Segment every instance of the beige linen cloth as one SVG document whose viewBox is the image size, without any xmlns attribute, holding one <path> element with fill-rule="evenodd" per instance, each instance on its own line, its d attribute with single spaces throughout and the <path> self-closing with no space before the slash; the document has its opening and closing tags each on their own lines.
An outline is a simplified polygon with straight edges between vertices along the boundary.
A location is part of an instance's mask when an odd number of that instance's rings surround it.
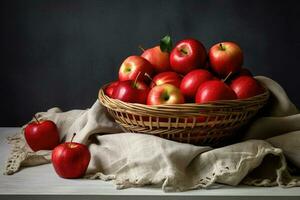
<svg viewBox="0 0 300 200">
<path fill-rule="evenodd" d="M 91 159 L 87 172 L 86 178 L 92 179 L 113 180 L 118 189 L 130 187 L 138 187 L 151 184 L 162 187 L 163 191 L 182 191 L 200 188 L 206 188 L 215 183 L 221 183 L 234 186 L 240 184 L 244 184 L 260 186 L 272 186 L 291 187 L 300 185 L 300 178 L 291 174 L 288 166 L 292 165 L 295 173 L 300 167 L 300 114 L 279 84 L 266 77 L 258 76 L 257 80 L 269 88 L 272 95 L 271 100 L 257 119 L 252 122 L 246 130 L 238 133 L 244 137 L 241 142 L 215 149 L 209 147 L 197 146 L 175 142 L 149 135 L 128 133 L 123 133 L 117 124 L 108 117 L 103 106 L 97 100 L 89 110 L 72 110 L 64 113 L 58 108 L 52 108 L 46 112 L 36 113 L 39 119 L 50 119 L 56 123 L 60 132 L 62 141 L 69 141 L 73 133 L 77 133 L 74 141 L 87 144 L 91 153 Z M 11 153 L 5 168 L 5 174 L 10 175 L 15 173 L 22 168 L 51 162 L 50 157 L 52 151 L 44 151 L 32 152 L 26 144 L 22 132 L 8 139 L 12 147 Z"/>
</svg>

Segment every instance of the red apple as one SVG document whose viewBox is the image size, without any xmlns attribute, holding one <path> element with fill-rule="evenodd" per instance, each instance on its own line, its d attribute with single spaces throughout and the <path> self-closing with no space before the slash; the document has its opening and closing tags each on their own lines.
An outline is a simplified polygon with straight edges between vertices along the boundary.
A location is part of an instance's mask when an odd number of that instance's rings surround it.
<svg viewBox="0 0 300 200">
<path fill-rule="evenodd" d="M 32 122 L 27 125 L 24 131 L 24 135 L 27 143 L 29 146 L 33 151 L 44 150 L 51 150 L 57 146 L 60 142 L 59 133 L 56 125 L 53 121 L 47 120 L 42 121 L 38 121 L 36 117 L 34 116 L 36 120 L 36 122 Z"/>
<path fill-rule="evenodd" d="M 208 71 L 203 69 L 196 69 L 198 70 L 194 70 L 185 75 L 181 82 L 180 87 L 180 89 L 183 95 L 188 99 L 194 99 L 195 96 L 198 88 L 201 84 L 209 80 L 211 80 L 215 77 Z"/>
<path fill-rule="evenodd" d="M 233 100 L 237 98 L 237 97 L 234 91 L 227 85 L 222 81 L 220 80 L 209 80 L 211 81 L 207 81 L 200 85 L 197 91 L 195 99 L 196 103 L 200 104 L 210 102 L 221 100 Z"/>
<path fill-rule="evenodd" d="M 184 96 L 183 96 L 178 88 L 171 84 L 162 84 L 164 85 L 159 85 L 152 88 L 149 93 L 148 95 L 147 102 L 148 105 L 152 105 L 169 104 L 180 104 L 184 103 Z"/>
<path fill-rule="evenodd" d="M 248 76 L 239 76 L 231 82 L 230 86 L 234 91 L 239 99 L 244 99 L 252 97 L 263 93 L 265 90 L 260 84 L 257 80 L 252 77 Z"/>
<path fill-rule="evenodd" d="M 85 173 L 89 163 L 91 155 L 86 145 L 80 143 L 72 142 L 73 139 L 75 135 L 75 133 L 72 138 L 71 142 L 68 142 L 61 144 L 54 149 L 52 153 L 52 163 L 56 172 L 60 177 L 65 178 L 78 178 L 82 177 Z"/>
<path fill-rule="evenodd" d="M 186 74 L 197 67 L 204 68 L 206 64 L 206 58 L 207 56 L 205 48 L 202 43 L 197 40 L 193 39 L 186 39 L 181 41 L 174 47 L 175 48 L 171 51 L 170 58 L 170 63 L 171 67 L 174 71 L 182 74 Z"/>
<path fill-rule="evenodd" d="M 111 83 L 106 87 L 105 87 L 104 91 L 106 95 L 112 98 L 112 96 L 113 92 L 118 85 L 119 83 L 119 81 L 115 81 Z"/>
<path fill-rule="evenodd" d="M 169 53 L 161 51 L 161 50 L 160 46 L 155 46 L 155 47 L 145 50 L 141 56 L 142 57 L 149 61 L 152 65 L 154 69 L 156 72 L 160 72 L 169 71 L 170 69 Z"/>
<path fill-rule="evenodd" d="M 242 69 L 241 68 L 243 63 L 243 53 L 241 49 L 236 43 L 230 42 L 221 42 L 223 43 L 214 44 L 216 45 L 212 46 L 209 52 L 209 58 L 211 67 L 219 76 L 223 78 L 227 76 L 230 72 L 235 73 Z"/>
<path fill-rule="evenodd" d="M 140 76 L 138 80 L 147 80 L 145 76 L 143 75 L 146 73 L 150 75 L 151 77 L 153 70 L 153 68 L 151 64 L 145 59 L 139 56 L 130 56 L 124 60 L 119 70 L 119 79 L 120 81 L 131 80 L 135 80 L 139 73 L 143 74 Z"/>
<path fill-rule="evenodd" d="M 121 81 L 115 89 L 112 95 L 114 97 L 112 98 L 118 99 L 125 102 L 136 103 L 146 104 L 147 97 L 149 90 L 148 86 L 144 83 L 140 81 L 134 81 L 129 80 L 125 81 Z"/>
<path fill-rule="evenodd" d="M 181 81 L 181 76 L 175 72 L 167 71 L 169 72 L 163 72 L 156 75 L 153 79 L 150 85 L 150 88 L 152 88 L 157 85 L 160 85 L 168 83 L 173 85 L 179 88 Z"/>
</svg>

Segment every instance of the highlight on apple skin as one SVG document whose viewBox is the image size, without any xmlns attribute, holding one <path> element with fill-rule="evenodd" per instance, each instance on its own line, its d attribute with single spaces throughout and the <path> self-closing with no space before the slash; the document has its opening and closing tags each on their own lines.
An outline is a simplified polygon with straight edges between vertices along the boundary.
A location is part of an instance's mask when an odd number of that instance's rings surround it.
<svg viewBox="0 0 300 200">
<path fill-rule="evenodd" d="M 182 93 L 185 97 L 187 99 L 193 100 L 195 97 L 198 87 L 203 83 L 209 80 L 211 80 L 215 77 L 207 70 L 203 69 L 198 69 L 194 70 L 185 75 L 182 80 L 180 85 L 180 89 Z"/>
<path fill-rule="evenodd" d="M 164 85 L 159 85 L 152 88 L 149 93 L 148 95 L 147 102 L 148 105 L 152 105 L 171 104 L 180 104 L 184 103 L 184 97 L 179 89 L 173 85 L 169 84 L 162 84 Z"/>
<path fill-rule="evenodd" d="M 112 98 L 113 98 L 113 92 L 118 85 L 119 83 L 119 81 L 115 81 L 109 84 L 109 85 L 104 88 L 104 93 L 108 96 Z"/>
<path fill-rule="evenodd" d="M 37 120 L 30 123 L 25 127 L 24 132 L 25 139 L 30 148 L 34 151 L 45 150 L 51 150 L 55 148 L 60 142 L 59 132 L 56 125 L 53 121 L 49 120 L 42 120 L 44 121 L 38 120 L 35 116 L 33 117 Z"/>
<path fill-rule="evenodd" d="M 168 72 L 163 72 L 158 74 L 155 76 L 154 77 L 150 85 L 150 88 L 152 88 L 157 85 L 160 85 L 168 83 L 173 85 L 179 88 L 180 87 L 181 79 L 182 79 L 180 75 L 178 73 L 170 71 L 166 71 Z"/>
<path fill-rule="evenodd" d="M 73 139 L 75 135 L 75 133 L 72 138 L 71 142 L 66 142 L 56 147 L 52 152 L 51 158 L 53 167 L 54 167 L 55 171 L 60 177 L 70 179 L 80 178 L 84 176 L 88 167 L 90 161 L 91 155 L 86 145 L 80 143 L 72 142 Z"/>
<path fill-rule="evenodd" d="M 168 71 L 172 70 L 171 69 L 170 66 L 169 53 L 167 52 L 163 52 L 160 47 L 161 46 L 155 46 L 155 47 L 145 50 L 141 56 L 142 57 L 149 61 L 152 65 L 154 69 L 157 73 Z"/>
<path fill-rule="evenodd" d="M 146 73 L 151 76 L 153 72 L 153 67 L 150 62 L 149 62 L 145 59 L 139 56 L 137 56 L 133 55 L 135 56 L 130 56 L 124 60 L 120 67 L 119 72 L 119 81 L 131 80 L 135 80 L 137 76 L 138 76 L 140 72 L 143 75 L 138 77 L 138 80 L 143 81 L 149 80 L 146 78 L 148 77 L 142 76 Z"/>
<path fill-rule="evenodd" d="M 237 98 L 240 99 L 246 99 L 263 93 L 265 90 L 257 80 L 252 77 L 246 75 L 242 75 L 233 80 L 232 81 L 230 85 L 230 86 L 234 91 L 237 95 Z"/>
<path fill-rule="evenodd" d="M 235 74 L 237 72 L 241 70 L 243 62 L 243 53 L 241 49 L 236 43 L 232 42 L 222 42 L 214 45 L 210 48 L 209 53 L 209 57 L 210 65 L 211 69 L 215 72 L 222 78 L 226 77 L 229 73 Z"/>
<path fill-rule="evenodd" d="M 118 85 L 114 90 L 112 96 L 114 97 L 112 98 L 118 99 L 125 102 L 134 103 L 138 103 L 145 104 L 147 100 L 147 96 L 149 91 L 149 88 L 144 82 L 136 80 L 137 81 L 128 80 L 126 81 L 120 81 Z"/>
<path fill-rule="evenodd" d="M 223 81 L 219 80 L 210 80 L 200 85 L 197 91 L 195 99 L 196 103 L 200 104 L 205 103 L 221 100 L 232 100 L 237 99 L 237 96 L 233 90 L 226 84 Z"/>
<path fill-rule="evenodd" d="M 205 48 L 201 42 L 195 39 L 186 39 L 177 43 L 177 44 L 173 49 L 171 52 L 170 57 L 170 63 L 172 70 L 178 73 L 182 74 L 186 74 L 194 69 L 199 68 L 205 68 L 206 63 L 207 55 Z"/>
</svg>

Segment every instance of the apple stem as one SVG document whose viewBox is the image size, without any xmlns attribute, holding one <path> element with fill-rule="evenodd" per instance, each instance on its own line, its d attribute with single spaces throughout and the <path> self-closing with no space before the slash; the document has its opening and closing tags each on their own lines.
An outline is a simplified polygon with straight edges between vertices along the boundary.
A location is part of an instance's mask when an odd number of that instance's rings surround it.
<svg viewBox="0 0 300 200">
<path fill-rule="evenodd" d="M 138 46 L 140 50 L 141 49 L 144 53 L 145 49 L 140 45 Z"/>
<path fill-rule="evenodd" d="M 228 78 L 232 75 L 232 71 L 221 81 L 226 82 Z"/>
<path fill-rule="evenodd" d="M 37 123 L 40 124 L 40 123 L 36 116 L 35 115 L 33 116 Z"/>
<path fill-rule="evenodd" d="M 152 83 L 156 86 L 157 85 L 153 80 L 148 73 L 145 73 L 144 76 L 145 76 L 149 79 L 150 79 Z"/>
<path fill-rule="evenodd" d="M 72 143 L 74 138 L 76 135 L 76 133 L 73 133 L 73 135 L 71 139 L 70 143 Z"/>
<path fill-rule="evenodd" d="M 183 49 L 180 49 L 180 53 L 181 52 L 186 55 L 189 53 L 185 50 Z"/>
<path fill-rule="evenodd" d="M 134 87 L 135 87 L 139 77 L 141 73 L 141 72 L 140 70 L 134 81 Z"/>
<path fill-rule="evenodd" d="M 226 50 L 225 49 L 222 43 L 218 44 L 220 45 L 220 49 L 222 50 Z"/>
</svg>

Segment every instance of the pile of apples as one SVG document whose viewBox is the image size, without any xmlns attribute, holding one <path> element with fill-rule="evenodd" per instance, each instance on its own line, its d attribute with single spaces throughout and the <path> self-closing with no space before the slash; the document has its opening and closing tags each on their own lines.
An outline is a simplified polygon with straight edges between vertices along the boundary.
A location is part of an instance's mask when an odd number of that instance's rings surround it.
<svg viewBox="0 0 300 200">
<path fill-rule="evenodd" d="M 129 57 L 124 60 L 119 69 L 119 80 L 113 82 L 103 89 L 105 94 L 112 98 L 126 102 L 152 105 L 194 103 L 201 104 L 221 100 L 246 99 L 263 93 L 264 89 L 257 80 L 253 78 L 251 72 L 247 69 L 242 67 L 243 63 L 243 53 L 239 45 L 233 42 L 223 42 L 213 45 L 207 53 L 203 44 L 199 41 L 195 39 L 185 39 L 178 42 L 173 49 L 170 36 L 166 36 L 160 41 L 160 45 L 144 50 L 140 56 L 134 55 Z"/>
</svg>

